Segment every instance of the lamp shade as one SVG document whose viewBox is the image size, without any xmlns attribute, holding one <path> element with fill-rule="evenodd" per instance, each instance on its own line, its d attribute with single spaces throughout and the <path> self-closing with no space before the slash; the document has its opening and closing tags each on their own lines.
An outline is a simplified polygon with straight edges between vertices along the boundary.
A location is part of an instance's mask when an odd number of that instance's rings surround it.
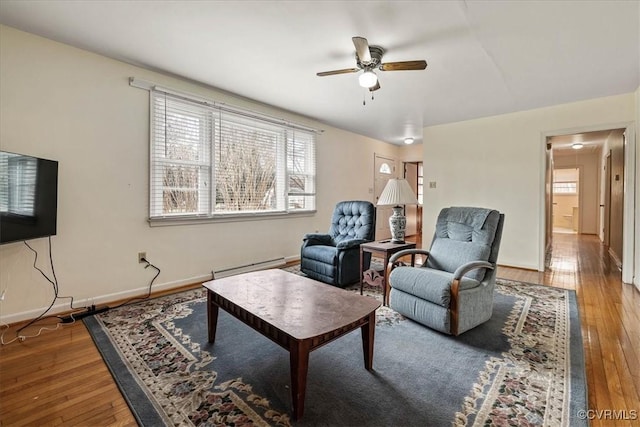
<svg viewBox="0 0 640 427">
<path fill-rule="evenodd" d="M 389 179 L 380 197 L 377 202 L 377 205 L 394 205 L 418 204 L 418 201 L 414 192 L 407 181 L 403 179 Z"/>
</svg>

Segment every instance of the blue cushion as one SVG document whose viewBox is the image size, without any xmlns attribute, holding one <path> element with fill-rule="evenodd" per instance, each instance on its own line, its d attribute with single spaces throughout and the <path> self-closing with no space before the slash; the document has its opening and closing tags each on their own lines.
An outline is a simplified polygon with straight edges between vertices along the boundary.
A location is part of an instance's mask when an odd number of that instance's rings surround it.
<svg viewBox="0 0 640 427">
<path fill-rule="evenodd" d="M 426 267 L 443 270 L 452 273 L 460 266 L 471 261 L 489 261 L 492 246 L 500 218 L 499 211 L 481 208 L 461 207 L 442 208 L 437 220 L 435 236 L 430 249 L 430 256 L 427 261 Z M 487 269 L 476 269 L 468 272 L 465 276 L 479 281 L 483 280 Z"/>
<path fill-rule="evenodd" d="M 313 246 L 308 246 L 302 249 L 302 257 L 312 260 L 319 261 L 323 263 L 331 265 L 335 265 L 337 260 L 337 255 L 338 249 L 332 246 L 317 245 Z"/>
<path fill-rule="evenodd" d="M 469 242 L 463 242 L 454 240 L 437 238 L 432 244 L 426 267 L 452 273 L 460 266 L 471 261 L 487 261 L 491 250 L 490 246 Z M 482 268 L 470 271 L 464 276 L 480 281 L 485 277 L 486 270 Z"/>
<path fill-rule="evenodd" d="M 344 201 L 337 204 L 333 214 L 329 234 L 334 238 L 334 245 L 344 240 L 357 239 L 371 240 L 374 238 L 375 224 L 375 208 L 370 202 L 356 201 Z"/>
<path fill-rule="evenodd" d="M 396 268 L 391 272 L 389 280 L 390 284 L 393 288 L 426 300 L 443 307 L 449 307 L 450 303 L 450 289 L 454 274 L 444 271 L 425 268 L 406 267 L 402 266 Z M 459 289 L 464 290 L 479 286 L 479 281 L 465 277 L 461 280 Z"/>
</svg>

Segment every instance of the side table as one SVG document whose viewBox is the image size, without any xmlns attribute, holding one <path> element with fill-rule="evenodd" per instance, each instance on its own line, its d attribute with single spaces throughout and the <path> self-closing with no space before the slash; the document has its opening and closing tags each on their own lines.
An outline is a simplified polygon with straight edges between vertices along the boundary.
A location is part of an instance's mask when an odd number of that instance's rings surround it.
<svg viewBox="0 0 640 427">
<path fill-rule="evenodd" d="M 385 240 L 381 241 L 378 241 L 360 244 L 360 293 L 363 294 L 363 269 L 364 253 L 366 252 L 374 254 L 382 255 L 384 259 L 383 280 L 383 305 L 387 306 L 388 294 L 388 286 L 386 278 L 387 265 L 391 256 L 395 253 L 403 250 L 416 248 L 416 243 L 409 242 L 401 243 L 393 243 L 389 240 Z M 411 255 L 412 259 L 412 265 L 415 261 L 415 255 Z"/>
</svg>

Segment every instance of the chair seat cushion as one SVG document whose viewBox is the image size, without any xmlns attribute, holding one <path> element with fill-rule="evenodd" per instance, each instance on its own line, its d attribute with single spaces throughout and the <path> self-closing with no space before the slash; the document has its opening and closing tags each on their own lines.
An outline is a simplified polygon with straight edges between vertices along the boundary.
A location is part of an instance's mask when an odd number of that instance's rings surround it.
<svg viewBox="0 0 640 427">
<path fill-rule="evenodd" d="M 424 267 L 422 268 L 400 266 L 396 268 L 391 272 L 389 280 L 391 287 L 446 308 L 450 306 L 450 290 L 453 279 L 453 274 L 448 272 Z M 473 288 L 479 286 L 481 283 L 474 279 L 463 277 L 460 283 L 459 291 Z"/>
<path fill-rule="evenodd" d="M 336 262 L 338 249 L 334 246 L 316 245 L 313 246 L 308 246 L 303 249 L 302 255 L 303 257 L 311 260 L 318 261 L 325 264 L 334 265 Z"/>
</svg>

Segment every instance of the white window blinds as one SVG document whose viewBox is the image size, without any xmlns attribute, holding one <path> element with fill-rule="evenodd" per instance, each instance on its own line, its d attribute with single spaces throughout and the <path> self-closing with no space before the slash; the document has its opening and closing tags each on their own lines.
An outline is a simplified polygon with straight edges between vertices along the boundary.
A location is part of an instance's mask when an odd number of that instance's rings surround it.
<svg viewBox="0 0 640 427">
<path fill-rule="evenodd" d="M 0 153 L 0 191 L 0 212 L 4 212 L 12 214 L 33 217 L 35 213 L 35 197 L 38 167 L 38 161 L 36 158 L 5 152 Z"/>
<path fill-rule="evenodd" d="M 263 119 L 250 113 L 207 104 L 158 91 L 151 91 L 151 136 L 150 219 L 185 217 L 208 217 L 292 212 L 315 209 L 315 133 Z"/>
</svg>

